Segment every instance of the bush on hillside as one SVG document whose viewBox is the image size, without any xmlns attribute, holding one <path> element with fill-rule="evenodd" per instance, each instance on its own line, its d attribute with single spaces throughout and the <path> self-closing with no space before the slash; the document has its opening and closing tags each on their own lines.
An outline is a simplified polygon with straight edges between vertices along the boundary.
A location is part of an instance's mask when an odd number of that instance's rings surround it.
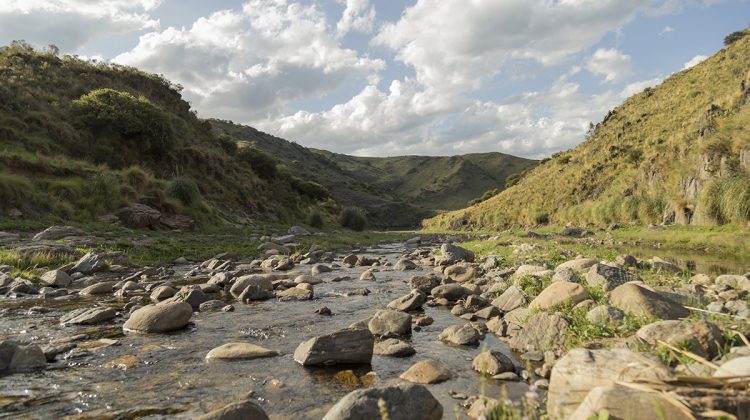
<svg viewBox="0 0 750 420">
<path fill-rule="evenodd" d="M 328 190 L 317 182 L 310 181 L 306 181 L 296 177 L 291 176 L 289 179 L 291 185 L 294 190 L 306 196 L 315 200 L 322 200 L 330 197 L 330 194 Z"/>
<path fill-rule="evenodd" d="M 246 147 L 241 149 L 237 155 L 237 159 L 244 163 L 249 164 L 252 170 L 260 177 L 267 180 L 275 177 L 277 173 L 277 168 L 278 161 L 272 157 L 254 147 Z"/>
<path fill-rule="evenodd" d="M 746 36 L 748 32 L 746 30 L 742 30 L 740 31 L 736 31 L 728 35 L 724 38 L 724 45 L 727 46 L 741 39 Z"/>
<path fill-rule="evenodd" d="M 366 223 L 366 218 L 362 210 L 358 208 L 352 207 L 345 207 L 341 212 L 339 216 L 339 222 L 342 227 L 348 228 L 357 231 L 361 231 L 365 229 Z"/>
<path fill-rule="evenodd" d="M 308 215 L 306 219 L 306 224 L 314 228 L 322 228 L 324 224 L 324 219 L 322 214 L 316 210 L 312 210 Z"/>
<path fill-rule="evenodd" d="M 532 219 L 533 217 L 533 223 L 536 225 L 543 225 L 549 223 L 549 215 L 547 212 L 543 211 L 537 211 L 533 214 Z"/>
<path fill-rule="evenodd" d="M 200 192 L 196 182 L 190 178 L 182 176 L 177 176 L 168 182 L 165 191 L 169 196 L 178 200 L 183 204 L 188 207 L 199 202 L 200 200 Z"/>
<path fill-rule="evenodd" d="M 220 146 L 225 152 L 231 156 L 234 156 L 237 152 L 238 148 L 236 140 L 230 136 L 224 133 L 218 136 L 218 142 Z"/>
<path fill-rule="evenodd" d="M 142 96 L 137 97 L 127 92 L 106 88 L 91 91 L 72 102 L 72 110 L 79 123 L 97 132 L 113 132 L 120 135 L 124 140 L 134 142 L 131 146 L 150 152 L 158 157 L 164 155 L 171 150 L 174 145 L 174 132 L 168 116 L 163 110 Z"/>
</svg>

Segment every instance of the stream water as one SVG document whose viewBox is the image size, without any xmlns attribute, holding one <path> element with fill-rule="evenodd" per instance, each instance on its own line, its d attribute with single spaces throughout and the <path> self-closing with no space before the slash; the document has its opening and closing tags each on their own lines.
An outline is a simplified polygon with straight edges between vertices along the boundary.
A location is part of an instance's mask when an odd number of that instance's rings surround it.
<svg viewBox="0 0 750 420">
<path fill-rule="evenodd" d="M 177 416 L 192 417 L 252 395 L 272 418 L 320 419 L 339 398 L 358 387 L 375 373 L 378 385 L 399 382 L 398 376 L 416 361 L 432 358 L 453 371 L 453 379 L 427 387 L 443 405 L 445 418 L 455 418 L 454 409 L 461 402 L 448 395 L 453 391 L 469 395 L 480 393 L 481 375 L 471 370 L 471 360 L 485 347 L 509 354 L 507 346 L 489 333 L 479 347 L 451 347 L 436 340 L 437 336 L 445 327 L 464 323 L 445 308 L 424 307 L 425 313 L 435 319 L 433 324 L 413 333 L 410 341 L 417 351 L 416 355 L 405 358 L 374 356 L 371 365 L 342 366 L 320 369 L 305 368 L 293 361 L 292 355 L 298 344 L 314 336 L 329 333 L 370 317 L 394 299 L 409 292 L 407 281 L 410 276 L 428 271 L 431 266 L 408 272 L 384 271 L 376 273 L 377 282 L 358 281 L 363 267 L 337 269 L 319 276 L 326 282 L 315 286 L 315 300 L 295 302 L 266 301 L 250 304 L 234 303 L 236 310 L 231 313 L 215 312 L 195 313 L 190 328 L 170 334 L 122 335 L 121 320 L 94 327 L 60 327 L 58 318 L 67 310 L 102 302 L 120 309 L 127 302 L 113 297 L 91 299 L 77 296 L 60 300 L 21 299 L 0 301 L 0 338 L 43 344 L 61 337 L 86 334 L 90 337 L 70 353 L 58 356 L 58 361 L 39 372 L 0 376 L 0 418 L 59 418 L 65 416 L 130 418 L 135 417 L 159 418 Z M 281 356 L 247 361 L 205 362 L 207 351 L 225 342 L 248 342 L 279 351 Z M 484 388 L 487 395 L 500 397 L 504 383 L 509 397 L 518 397 L 526 391 L 526 384 L 489 380 Z M 367 249 L 365 255 L 385 257 L 391 263 L 399 259 L 402 246 L 396 244 Z M 127 370 L 106 367 L 106 363 L 124 356 L 134 356 L 138 361 Z M 328 317 L 313 312 L 321 306 L 329 307 L 335 315 Z M 29 315 L 29 307 L 47 307 L 51 312 Z M 101 345 L 100 338 L 116 339 L 118 345 Z M 363 288 L 371 290 L 370 295 L 347 294 Z M 350 276 L 350 280 L 331 282 L 334 277 Z M 308 272 L 305 265 L 296 270 Z M 341 372 L 352 369 L 354 375 Z"/>
</svg>

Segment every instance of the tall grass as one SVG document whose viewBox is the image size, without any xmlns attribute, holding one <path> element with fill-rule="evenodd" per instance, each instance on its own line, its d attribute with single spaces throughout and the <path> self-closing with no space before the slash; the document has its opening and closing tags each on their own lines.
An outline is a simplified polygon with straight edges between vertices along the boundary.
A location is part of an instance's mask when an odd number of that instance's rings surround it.
<svg viewBox="0 0 750 420">
<path fill-rule="evenodd" d="M 711 179 L 703 188 L 699 197 L 699 209 L 703 215 L 718 224 L 732 223 L 744 224 L 750 221 L 750 174 L 746 173 L 741 173 L 728 178 Z"/>
</svg>

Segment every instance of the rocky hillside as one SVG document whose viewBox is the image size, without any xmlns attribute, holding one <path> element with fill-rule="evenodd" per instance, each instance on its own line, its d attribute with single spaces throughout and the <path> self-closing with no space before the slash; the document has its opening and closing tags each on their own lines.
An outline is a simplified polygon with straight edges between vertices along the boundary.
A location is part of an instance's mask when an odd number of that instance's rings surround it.
<svg viewBox="0 0 750 420">
<path fill-rule="evenodd" d="M 210 120 L 218 131 L 245 144 L 251 145 L 281 161 L 292 174 L 307 179 L 315 180 L 326 188 L 340 205 L 361 207 L 366 211 L 370 225 L 382 227 L 409 227 L 417 225 L 422 218 L 430 216 L 441 210 L 452 210 L 464 207 L 470 200 L 479 198 L 489 190 L 502 190 L 507 178 L 535 165 L 535 161 L 498 153 L 487 153 L 445 157 L 407 156 L 380 158 L 358 157 L 307 148 L 262 132 L 251 127 L 233 124 L 227 121 Z"/>
<path fill-rule="evenodd" d="M 263 155 L 238 152 L 235 144 L 223 141 L 213 133 L 210 124 L 198 119 L 179 93 L 181 88 L 158 76 L 121 66 L 83 61 L 71 56 L 60 57 L 53 51 L 34 51 L 30 46 L 18 42 L 0 49 L 0 204 L 3 216 L 34 218 L 40 216 L 61 220 L 87 220 L 117 212 L 126 205 L 134 209 L 125 216 L 140 225 L 154 226 L 163 222 L 187 221 L 186 217 L 209 219 L 225 218 L 236 221 L 260 218 L 301 218 L 327 194 L 317 186 L 283 172 L 263 173 Z"/>
<path fill-rule="evenodd" d="M 517 184 L 491 199 L 466 209 L 444 214 L 424 222 L 427 227 L 460 228 L 497 228 L 513 225 L 536 225 L 550 222 L 562 224 L 661 223 L 699 224 L 703 225 L 733 223 L 744 225 L 750 220 L 750 90 L 750 36 L 738 36 L 727 47 L 697 66 L 675 73 L 658 86 L 634 95 L 612 111 L 589 132 L 585 141 L 573 149 L 554 155 L 532 171 Z"/>
</svg>

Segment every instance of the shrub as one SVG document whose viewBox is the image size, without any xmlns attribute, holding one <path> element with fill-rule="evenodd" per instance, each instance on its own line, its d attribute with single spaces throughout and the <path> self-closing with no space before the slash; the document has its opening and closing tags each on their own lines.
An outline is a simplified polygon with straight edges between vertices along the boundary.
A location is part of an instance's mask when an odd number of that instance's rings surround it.
<svg viewBox="0 0 750 420">
<path fill-rule="evenodd" d="M 741 39 L 747 35 L 747 31 L 746 30 L 742 30 L 740 31 L 736 31 L 728 35 L 724 38 L 724 45 L 727 46 Z"/>
<path fill-rule="evenodd" d="M 72 110 L 79 123 L 98 132 L 113 132 L 118 134 L 124 139 L 135 143 L 130 145 L 150 152 L 159 156 L 166 154 L 173 147 L 174 139 L 173 129 L 168 116 L 164 111 L 142 96 L 137 97 L 127 92 L 105 88 L 92 91 L 72 101 Z"/>
<path fill-rule="evenodd" d="M 177 176 L 168 182 L 165 189 L 169 196 L 178 200 L 183 204 L 187 206 L 192 206 L 200 201 L 200 194 L 199 189 L 195 181 L 190 178 L 182 176 Z"/>
<path fill-rule="evenodd" d="M 341 212 L 339 216 L 339 222 L 342 227 L 348 228 L 357 231 L 361 231 L 365 228 L 366 222 L 366 218 L 362 210 L 358 208 L 352 207 L 345 207 Z"/>
<path fill-rule="evenodd" d="M 708 182 L 703 188 L 699 196 L 699 205 L 703 214 L 714 221 L 718 224 L 723 224 L 731 222 L 743 224 L 750 220 L 750 174 L 739 174 L 729 178 L 715 179 Z"/>
<path fill-rule="evenodd" d="M 236 140 L 230 136 L 224 133 L 222 133 L 217 139 L 220 146 L 225 152 L 231 156 L 234 156 L 237 152 L 238 148 Z"/>
<path fill-rule="evenodd" d="M 131 166 L 122 173 L 126 185 L 132 188 L 136 193 L 141 193 L 147 189 L 150 183 L 150 177 L 148 173 L 140 167 L 136 166 Z"/>
<path fill-rule="evenodd" d="M 308 225 L 314 228 L 322 228 L 324 224 L 324 220 L 323 215 L 319 212 L 314 210 L 309 213 L 306 220 L 307 225 Z"/>
<path fill-rule="evenodd" d="M 277 173 L 277 169 L 276 167 L 278 163 L 274 158 L 259 150 L 254 147 L 246 147 L 241 149 L 237 156 L 238 159 L 242 162 L 250 165 L 251 169 L 260 177 L 267 180 L 275 177 Z"/>
<path fill-rule="evenodd" d="M 537 225 L 541 225 L 549 223 L 549 215 L 547 212 L 543 211 L 537 211 L 532 215 L 533 223 Z"/>
<path fill-rule="evenodd" d="M 310 181 L 306 181 L 296 177 L 291 176 L 290 179 L 290 184 L 294 190 L 304 195 L 316 200 L 322 200 L 330 197 L 328 190 L 317 182 Z"/>
</svg>

